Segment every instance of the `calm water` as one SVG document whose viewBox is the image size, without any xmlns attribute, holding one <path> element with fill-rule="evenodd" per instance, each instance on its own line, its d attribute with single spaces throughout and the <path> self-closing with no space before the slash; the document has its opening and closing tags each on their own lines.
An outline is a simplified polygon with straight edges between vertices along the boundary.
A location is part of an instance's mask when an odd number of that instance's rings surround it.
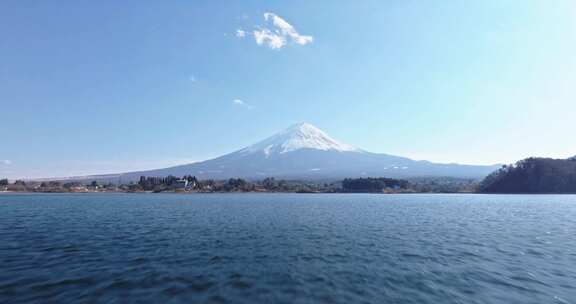
<svg viewBox="0 0 576 304">
<path fill-rule="evenodd" d="M 0 303 L 96 302 L 117 303 L 145 302 L 168 303 L 551 303 L 576 303 L 576 196 L 412 195 L 209 194 L 205 195 L 146 194 L 11 195 L 1 194 L 0 199 Z"/>
</svg>

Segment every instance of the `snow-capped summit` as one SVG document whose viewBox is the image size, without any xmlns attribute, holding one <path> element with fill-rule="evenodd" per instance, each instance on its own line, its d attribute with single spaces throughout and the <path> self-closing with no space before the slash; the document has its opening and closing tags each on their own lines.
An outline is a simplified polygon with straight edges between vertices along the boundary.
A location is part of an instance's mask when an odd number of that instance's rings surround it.
<svg viewBox="0 0 576 304">
<path fill-rule="evenodd" d="M 240 151 L 240 153 L 254 153 L 261 152 L 266 155 L 286 153 L 302 149 L 311 149 L 327 151 L 356 152 L 361 152 L 361 150 L 347 144 L 337 141 L 318 128 L 308 123 L 298 123 L 264 140 L 246 148 Z"/>
</svg>

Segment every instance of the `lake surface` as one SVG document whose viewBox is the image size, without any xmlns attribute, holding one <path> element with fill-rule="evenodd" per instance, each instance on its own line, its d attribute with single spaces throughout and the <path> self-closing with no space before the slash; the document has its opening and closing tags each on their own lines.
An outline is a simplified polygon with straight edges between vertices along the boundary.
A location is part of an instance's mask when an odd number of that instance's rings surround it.
<svg viewBox="0 0 576 304">
<path fill-rule="evenodd" d="M 82 302 L 129 303 L 461 303 L 576 303 L 576 196 L 467 195 L 262 194 L 1 194 L 0 199 L 0 303 L 77 303 Z"/>
</svg>

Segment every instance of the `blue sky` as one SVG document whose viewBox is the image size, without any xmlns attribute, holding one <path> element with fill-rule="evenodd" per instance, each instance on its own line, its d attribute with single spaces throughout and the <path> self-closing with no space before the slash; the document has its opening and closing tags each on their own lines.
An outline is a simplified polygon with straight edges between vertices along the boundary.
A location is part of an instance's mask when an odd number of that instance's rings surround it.
<svg viewBox="0 0 576 304">
<path fill-rule="evenodd" d="M 443 1 L 127 1 L 27 1 L 7 0 L 0 2 L 0 129 L 0 175 L 11 178 L 79 175 L 154 168 L 211 158 L 247 146 L 296 122 L 310 122 L 338 139 L 366 150 L 435 161 L 478 164 L 509 163 L 528 156 L 568 157 L 576 154 L 574 118 L 576 104 L 576 2 L 570 0 L 540 1 L 521 0 Z"/>
</svg>

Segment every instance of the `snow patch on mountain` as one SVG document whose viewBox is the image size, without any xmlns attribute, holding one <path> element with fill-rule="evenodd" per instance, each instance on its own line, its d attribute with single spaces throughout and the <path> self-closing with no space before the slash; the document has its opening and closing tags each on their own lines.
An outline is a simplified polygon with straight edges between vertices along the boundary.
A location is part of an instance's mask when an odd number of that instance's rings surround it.
<svg viewBox="0 0 576 304">
<path fill-rule="evenodd" d="M 311 149 L 329 151 L 327 150 L 346 152 L 361 152 L 363 151 L 350 145 L 342 143 L 332 138 L 316 127 L 307 123 L 300 123 L 290 127 L 285 130 L 262 141 L 239 151 L 241 153 L 256 153 L 260 152 L 268 156 L 275 154 L 281 154 L 303 149 Z"/>
</svg>

